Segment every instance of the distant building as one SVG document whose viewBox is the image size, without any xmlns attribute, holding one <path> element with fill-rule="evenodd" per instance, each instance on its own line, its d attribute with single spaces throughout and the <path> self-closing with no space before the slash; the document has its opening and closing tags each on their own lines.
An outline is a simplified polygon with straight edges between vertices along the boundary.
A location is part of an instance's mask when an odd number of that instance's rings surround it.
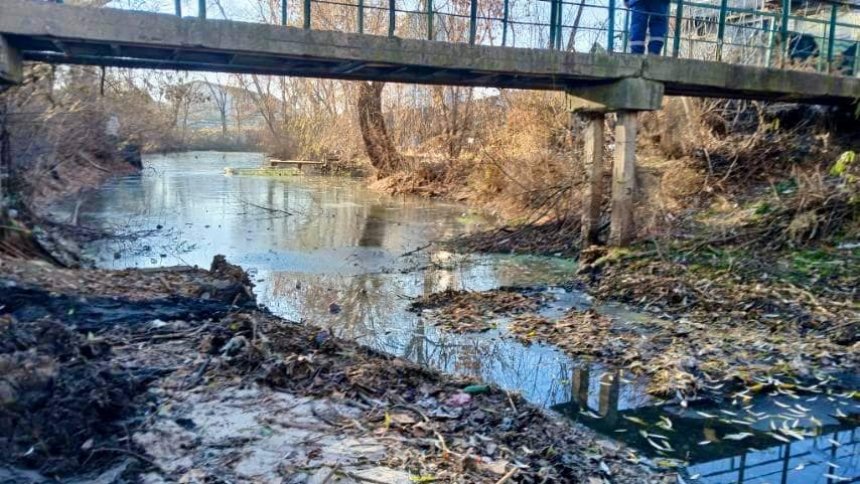
<svg viewBox="0 0 860 484">
<path fill-rule="evenodd" d="M 226 123 L 230 132 L 261 129 L 265 127 L 265 120 L 254 103 L 250 92 L 242 88 L 211 83 L 204 81 L 191 81 L 195 96 L 201 100 L 193 104 L 189 113 L 188 127 L 192 129 L 217 130 L 222 129 L 222 122 Z"/>
</svg>

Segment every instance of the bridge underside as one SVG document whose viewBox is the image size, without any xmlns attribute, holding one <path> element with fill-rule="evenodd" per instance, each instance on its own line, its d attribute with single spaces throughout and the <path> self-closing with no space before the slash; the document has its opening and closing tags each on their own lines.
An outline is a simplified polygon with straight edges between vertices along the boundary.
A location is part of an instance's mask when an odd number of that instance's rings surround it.
<svg viewBox="0 0 860 484">
<path fill-rule="evenodd" d="M 338 79 L 571 91 L 614 82 L 626 78 L 639 78 L 664 84 L 666 94 L 835 104 L 849 102 L 860 96 L 860 79 L 821 74 L 662 57 L 648 57 L 620 54 L 589 54 L 545 50 L 495 47 L 313 30 L 233 21 L 180 18 L 170 15 L 79 7 L 21 0 L 3 0 L 0 4 L 0 33 L 24 61 L 138 68 L 283 75 Z"/>
</svg>

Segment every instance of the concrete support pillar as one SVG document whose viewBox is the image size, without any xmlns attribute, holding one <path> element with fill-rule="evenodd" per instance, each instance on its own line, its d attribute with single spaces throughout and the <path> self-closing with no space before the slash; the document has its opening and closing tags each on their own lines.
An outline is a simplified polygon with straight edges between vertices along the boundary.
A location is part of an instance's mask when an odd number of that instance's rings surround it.
<svg viewBox="0 0 860 484">
<path fill-rule="evenodd" d="M 584 143 L 583 152 L 586 180 L 582 195 L 582 249 L 597 243 L 601 211 L 603 170 L 604 140 L 604 127 L 605 115 L 600 112 L 585 112 L 586 124 L 584 134 Z"/>
<path fill-rule="evenodd" d="M 633 209 L 633 201 L 635 189 L 635 155 L 638 115 L 638 111 L 619 111 L 617 117 L 612 182 L 611 217 L 609 243 L 613 246 L 623 246 L 629 243 L 634 234 Z"/>
<path fill-rule="evenodd" d="M 595 113 L 616 112 L 618 117 L 616 129 L 611 202 L 611 217 L 609 245 L 623 246 L 631 241 L 635 232 L 633 220 L 633 199 L 635 191 L 635 153 L 638 112 L 661 109 L 664 87 L 661 83 L 641 78 L 623 78 L 611 82 L 575 87 L 567 91 L 568 108 L 573 111 Z M 598 143 L 596 135 L 602 136 L 602 119 L 599 128 L 593 123 L 589 123 L 586 133 L 585 163 L 589 171 L 584 196 L 582 221 L 583 227 L 583 247 L 595 243 L 600 203 L 599 167 L 594 160 L 602 160 L 602 140 Z"/>
<path fill-rule="evenodd" d="M 17 50 L 9 45 L 6 39 L 0 35 L 0 91 L 9 85 L 22 83 L 23 77 L 23 68 L 20 56 Z"/>
</svg>

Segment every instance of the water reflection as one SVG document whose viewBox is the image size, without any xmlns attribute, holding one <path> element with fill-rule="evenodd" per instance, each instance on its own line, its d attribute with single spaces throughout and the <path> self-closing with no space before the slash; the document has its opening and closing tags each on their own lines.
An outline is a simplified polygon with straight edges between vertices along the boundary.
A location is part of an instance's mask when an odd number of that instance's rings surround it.
<svg viewBox="0 0 860 484">
<path fill-rule="evenodd" d="M 709 483 L 772 482 L 824 483 L 849 481 L 860 475 L 860 437 L 857 433 L 857 417 L 835 417 L 857 411 L 857 405 L 852 399 L 823 395 L 807 395 L 801 400 L 809 410 L 808 416 L 792 423 L 794 430 L 814 429 L 816 437 L 785 442 L 776 439 L 770 431 L 782 425 L 781 409 L 795 405 L 795 400 L 787 396 L 769 397 L 765 395 L 756 398 L 741 411 L 737 406 L 706 404 L 694 405 L 690 408 L 667 404 L 649 398 L 639 399 L 633 382 L 626 380 L 624 373 L 616 370 L 603 371 L 595 377 L 593 366 L 582 366 L 572 370 L 571 401 L 551 406 L 556 410 L 603 434 L 611 435 L 637 450 L 658 466 L 674 465 L 683 459 L 686 477 Z M 728 414 L 757 415 L 753 425 L 738 425 Z M 634 398 L 627 397 L 632 388 Z"/>
<path fill-rule="evenodd" d="M 819 401 L 813 412 L 822 422 L 822 436 L 786 444 L 767 437 L 767 420 L 745 429 L 754 435 L 736 443 L 723 437 L 740 431 L 735 426 L 697 414 L 703 409 L 685 409 L 656 401 L 645 394 L 646 381 L 600 365 L 574 361 L 553 348 L 538 343 L 527 347 L 504 337 L 507 321 L 499 318 L 497 329 L 475 335 L 455 335 L 442 332 L 408 309 L 410 298 L 448 289 L 486 290 L 505 285 L 551 284 L 567 280 L 575 268 L 570 261 L 538 257 L 459 255 L 437 249 L 403 256 L 426 243 L 483 228 L 485 220 L 464 214 L 464 207 L 421 199 L 389 197 L 367 190 L 360 180 L 304 176 L 273 179 L 223 176 L 223 166 L 250 167 L 260 164 L 261 154 L 193 153 L 147 158 L 144 174 L 123 178 L 87 196 L 81 207 L 81 221 L 138 233 L 134 240 L 106 240 L 92 247 L 103 268 L 186 264 L 207 266 L 214 255 L 220 253 L 252 272 L 260 302 L 281 316 L 331 329 L 333 333 L 432 367 L 491 382 L 523 394 L 528 400 L 557 410 L 611 438 L 621 440 L 656 462 L 667 457 L 688 461 L 687 478 L 699 474 L 706 482 L 828 482 L 826 475 L 857 476 L 860 472 L 855 422 L 826 417 L 834 409 Z M 550 289 L 557 299 L 544 313 L 556 316 L 572 306 L 587 307 L 591 302 L 586 294 Z M 631 416 L 653 425 L 646 431 L 665 434 L 667 444 L 657 436 L 650 439 L 673 450 L 662 452 L 653 447 Z M 616 306 L 604 306 L 598 309 L 628 320 L 644 317 Z M 753 405 L 756 412 L 774 412 L 772 400 L 765 399 Z M 652 426 L 663 417 L 671 419 L 674 430 L 666 431 Z M 839 404 L 846 414 L 857 414 L 856 403 Z M 827 468 L 827 461 L 841 467 Z"/>
</svg>

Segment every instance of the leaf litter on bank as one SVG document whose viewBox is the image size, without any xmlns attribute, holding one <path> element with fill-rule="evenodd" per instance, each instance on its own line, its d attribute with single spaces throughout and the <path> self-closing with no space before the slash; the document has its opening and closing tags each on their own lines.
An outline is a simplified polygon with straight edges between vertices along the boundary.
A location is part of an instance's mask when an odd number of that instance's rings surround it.
<svg viewBox="0 0 860 484">
<path fill-rule="evenodd" d="M 535 311 L 545 306 L 554 297 L 542 291 L 525 288 L 501 288 L 495 290 L 482 292 L 447 290 L 422 297 L 413 302 L 410 309 L 419 313 L 426 319 L 448 331 L 459 333 L 486 331 L 495 327 L 495 319 L 502 316 Z"/>
</svg>

